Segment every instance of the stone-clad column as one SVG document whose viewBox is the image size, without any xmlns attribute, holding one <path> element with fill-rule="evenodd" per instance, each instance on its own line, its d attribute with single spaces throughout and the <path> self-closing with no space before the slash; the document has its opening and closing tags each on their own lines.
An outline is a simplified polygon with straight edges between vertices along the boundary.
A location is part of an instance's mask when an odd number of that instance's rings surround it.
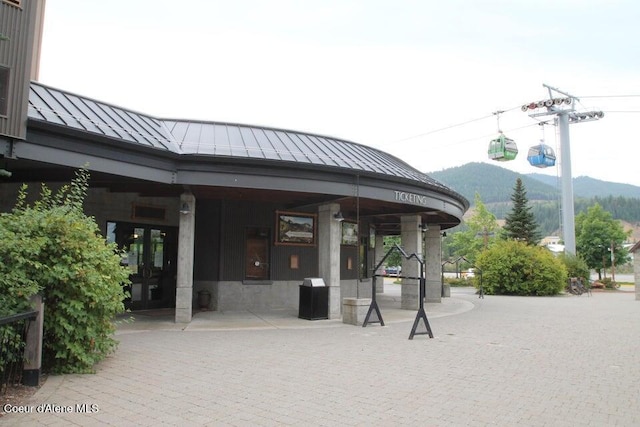
<svg viewBox="0 0 640 427">
<path fill-rule="evenodd" d="M 408 255 L 415 253 L 421 258 L 422 246 L 421 216 L 417 215 L 401 216 L 401 246 Z M 413 310 L 419 308 L 419 280 L 415 279 L 402 279 L 401 294 L 401 309 Z M 403 258 L 402 263 L 402 276 L 414 277 L 418 278 L 420 271 L 420 265 L 418 261 L 414 259 L 407 260 Z"/>
<path fill-rule="evenodd" d="M 175 323 L 189 323 L 192 318 L 193 290 L 194 245 L 195 237 L 195 196 L 190 193 L 183 193 L 180 198 L 180 214 L 178 244 L 177 277 Z"/>
<path fill-rule="evenodd" d="M 329 287 L 329 308 L 328 313 L 329 319 L 341 318 L 340 258 L 341 228 L 341 223 L 334 219 L 334 215 L 340 211 L 340 205 L 335 203 L 320 206 L 318 209 L 318 254 L 319 276 L 323 278 L 325 285 Z"/>
<path fill-rule="evenodd" d="M 378 264 L 385 254 L 384 241 L 384 236 L 376 234 L 375 239 L 374 260 L 374 266 Z M 376 277 L 376 293 L 384 293 L 384 277 Z M 384 267 L 383 265 L 373 274 L 382 275 L 384 272 Z"/>
<path fill-rule="evenodd" d="M 440 303 L 442 294 L 441 277 L 441 243 L 440 226 L 429 225 L 427 230 L 424 232 L 425 246 L 425 302 L 432 303 Z"/>
</svg>

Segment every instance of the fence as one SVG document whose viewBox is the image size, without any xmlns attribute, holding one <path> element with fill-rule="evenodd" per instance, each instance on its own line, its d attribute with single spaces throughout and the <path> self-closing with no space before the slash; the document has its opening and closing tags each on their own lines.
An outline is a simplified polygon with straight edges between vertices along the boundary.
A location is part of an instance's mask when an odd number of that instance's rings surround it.
<svg viewBox="0 0 640 427">
<path fill-rule="evenodd" d="M 36 319 L 39 311 L 31 311 L 0 318 L 0 394 L 6 393 L 7 386 L 23 382 L 23 372 L 25 360 L 25 351 L 29 329 Z"/>
</svg>

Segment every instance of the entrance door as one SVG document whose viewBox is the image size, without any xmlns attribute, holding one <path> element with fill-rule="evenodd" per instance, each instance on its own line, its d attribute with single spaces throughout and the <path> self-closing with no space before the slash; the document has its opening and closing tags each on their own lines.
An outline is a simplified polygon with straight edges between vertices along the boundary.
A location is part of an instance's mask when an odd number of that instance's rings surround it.
<svg viewBox="0 0 640 427">
<path fill-rule="evenodd" d="M 131 281 L 130 292 L 131 296 L 125 302 L 125 306 L 133 310 L 171 307 L 175 306 L 177 247 L 177 229 L 174 227 L 134 224 L 119 222 L 109 222 L 107 226 L 108 235 L 126 252 L 121 262 L 129 268 Z"/>
<path fill-rule="evenodd" d="M 261 280 L 265 280 L 269 279 L 269 234 L 267 229 L 257 228 L 248 228 L 246 232 L 246 241 L 245 274 L 245 279 Z"/>
</svg>

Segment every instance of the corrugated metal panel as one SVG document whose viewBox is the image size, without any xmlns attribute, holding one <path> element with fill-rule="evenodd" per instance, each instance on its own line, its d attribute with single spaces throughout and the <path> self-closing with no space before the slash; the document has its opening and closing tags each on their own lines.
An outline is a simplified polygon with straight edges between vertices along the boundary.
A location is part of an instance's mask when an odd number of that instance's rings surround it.
<svg viewBox="0 0 640 427">
<path fill-rule="evenodd" d="M 29 118 L 37 120 L 42 120 L 59 125 L 69 127 L 83 131 L 121 140 L 125 142 L 142 145 L 174 152 L 179 152 L 179 148 L 174 139 L 173 135 L 169 133 L 163 122 L 157 119 L 84 97 L 79 96 L 48 87 L 32 81 L 29 99 Z"/>
<path fill-rule="evenodd" d="M 0 33 L 4 36 L 0 43 L 0 65 L 9 69 L 9 75 L 7 103 L 7 114 L 0 117 L 0 134 L 22 139 L 26 137 L 26 128 L 29 86 L 34 40 L 34 29 L 36 17 L 36 1 L 25 1 L 21 8 L 10 5 L 4 2 L 0 2 Z"/>
<path fill-rule="evenodd" d="M 118 139 L 125 143 L 148 146 L 181 154 L 233 158 L 265 159 L 298 164 L 325 166 L 347 169 L 351 173 L 358 171 L 402 178 L 426 184 L 438 190 L 453 194 L 449 188 L 420 172 L 394 156 L 364 145 L 329 137 L 281 129 L 226 123 L 160 119 L 155 118 L 61 91 L 33 82 L 31 88 L 29 118 Z"/>
</svg>

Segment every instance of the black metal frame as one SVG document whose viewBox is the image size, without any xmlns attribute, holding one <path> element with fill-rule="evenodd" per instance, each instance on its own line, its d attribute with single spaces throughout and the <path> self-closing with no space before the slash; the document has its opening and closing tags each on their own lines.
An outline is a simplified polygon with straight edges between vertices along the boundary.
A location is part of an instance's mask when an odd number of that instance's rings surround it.
<svg viewBox="0 0 640 427">
<path fill-rule="evenodd" d="M 470 261 L 463 256 L 459 256 L 456 260 L 452 261 L 446 261 L 442 263 L 441 268 L 441 272 L 442 296 L 444 296 L 444 266 L 447 264 L 456 264 L 461 260 L 467 263 L 479 273 L 479 298 L 484 299 L 484 295 L 482 275 L 482 270 Z"/>
<path fill-rule="evenodd" d="M 426 281 L 424 275 L 424 261 L 415 253 L 408 255 L 399 245 L 394 244 L 380 261 L 374 268 L 376 272 L 391 253 L 395 250 L 399 251 L 405 259 L 416 259 L 420 265 L 420 277 L 396 276 L 399 278 L 411 279 L 420 281 L 419 290 L 419 307 L 409 338 L 411 341 L 415 335 L 429 334 L 430 339 L 434 337 L 424 309 L 425 289 Z M 374 279 L 372 282 L 372 301 L 367 314 L 363 323 L 363 327 L 366 327 L 368 323 L 381 323 L 381 327 L 385 325 L 376 300 L 376 292 L 375 277 L 382 277 L 379 275 L 374 275 Z M 426 328 L 426 332 L 416 332 L 420 321 L 423 320 Z M 369 321 L 371 313 L 375 310 L 379 320 Z"/>
<path fill-rule="evenodd" d="M 38 311 L 29 311 L 0 318 L 0 326 L 15 327 L 22 337 L 23 344 L 19 348 L 20 354 L 16 361 L 8 362 L 3 368 L 0 377 L 0 393 L 4 392 L 9 384 L 17 382 L 19 380 L 26 385 L 34 385 L 29 381 L 25 381 L 23 365 L 24 365 L 24 350 L 26 338 L 31 325 L 38 315 Z M 0 350 L 2 354 L 2 360 L 9 356 L 9 353 L 4 353 L 7 351 L 4 347 L 4 334 L 0 339 Z M 19 325 L 19 322 L 24 322 L 22 326 Z"/>
</svg>

